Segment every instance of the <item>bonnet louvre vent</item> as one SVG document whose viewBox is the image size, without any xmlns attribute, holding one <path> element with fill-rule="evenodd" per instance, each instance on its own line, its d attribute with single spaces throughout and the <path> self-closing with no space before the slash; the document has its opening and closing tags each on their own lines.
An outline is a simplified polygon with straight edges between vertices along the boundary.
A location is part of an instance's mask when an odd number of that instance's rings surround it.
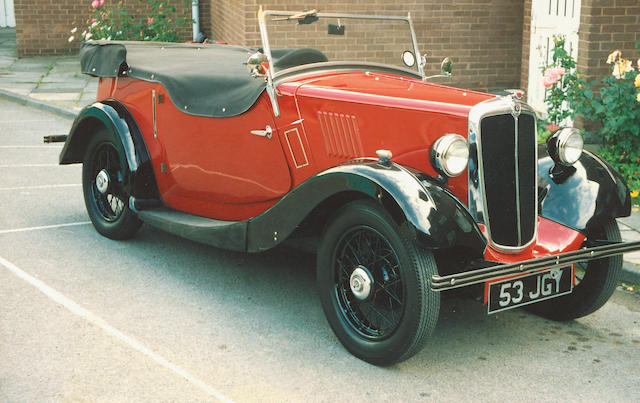
<svg viewBox="0 0 640 403">
<path fill-rule="evenodd" d="M 325 150 L 328 156 L 343 158 L 355 158 L 363 155 L 363 150 L 355 115 L 350 115 L 319 111 L 318 118 L 322 134 Z"/>
</svg>

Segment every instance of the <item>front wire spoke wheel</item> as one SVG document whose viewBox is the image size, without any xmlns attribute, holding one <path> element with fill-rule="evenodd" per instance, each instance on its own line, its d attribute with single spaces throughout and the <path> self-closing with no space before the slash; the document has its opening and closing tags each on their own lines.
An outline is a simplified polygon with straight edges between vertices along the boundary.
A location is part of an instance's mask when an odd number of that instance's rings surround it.
<svg viewBox="0 0 640 403">
<path fill-rule="evenodd" d="M 419 247 L 413 238 L 405 234 L 382 207 L 370 201 L 356 201 L 346 205 L 333 216 L 324 232 L 318 252 L 317 277 L 322 304 L 329 323 L 342 344 L 353 354 L 364 360 L 377 365 L 389 365 L 408 358 L 419 351 L 435 327 L 439 311 L 439 294 L 430 289 L 430 278 L 438 272 L 433 255 Z"/>
<path fill-rule="evenodd" d="M 377 258 L 381 253 L 391 249 L 388 240 L 380 233 L 369 227 L 358 227 L 343 236 L 339 248 L 339 254 L 336 258 L 336 268 L 337 285 L 335 297 L 347 321 L 365 337 L 376 339 L 384 338 L 391 334 L 397 326 L 402 315 L 403 305 L 402 296 L 393 295 L 393 301 L 387 298 L 388 291 L 385 290 L 385 284 L 392 282 L 401 289 L 402 281 L 400 277 L 390 278 L 385 264 L 397 266 L 399 260 L 394 253 L 390 260 L 381 260 Z M 358 297 L 354 295 L 351 281 L 353 272 L 358 267 L 362 268 L 363 275 L 370 277 L 364 280 L 372 282 L 373 286 L 369 291 L 369 295 Z M 357 262 L 361 264 L 354 265 Z"/>
</svg>

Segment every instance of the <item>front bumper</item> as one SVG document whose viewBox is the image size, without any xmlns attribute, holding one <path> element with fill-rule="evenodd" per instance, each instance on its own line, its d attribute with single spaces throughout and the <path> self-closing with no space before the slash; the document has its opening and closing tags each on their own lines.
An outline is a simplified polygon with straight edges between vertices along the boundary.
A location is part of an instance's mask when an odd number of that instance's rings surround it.
<svg viewBox="0 0 640 403">
<path fill-rule="evenodd" d="M 524 274 L 543 269 L 568 265 L 580 262 L 604 258 L 629 252 L 640 250 L 640 241 L 633 242 L 619 242 L 588 248 L 584 248 L 574 251 L 513 263 L 506 264 L 484 261 L 477 263 L 470 269 L 462 272 L 443 276 L 437 275 L 432 276 L 431 283 L 431 289 L 435 291 L 442 291 L 454 289 L 476 284 L 498 280 L 513 274 Z"/>
</svg>

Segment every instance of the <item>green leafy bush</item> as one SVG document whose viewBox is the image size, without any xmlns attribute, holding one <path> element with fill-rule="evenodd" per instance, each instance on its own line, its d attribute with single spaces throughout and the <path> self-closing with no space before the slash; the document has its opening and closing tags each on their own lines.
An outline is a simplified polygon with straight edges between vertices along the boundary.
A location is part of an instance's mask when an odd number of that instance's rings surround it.
<svg viewBox="0 0 640 403">
<path fill-rule="evenodd" d="M 99 39 L 116 40 L 135 40 L 152 41 L 175 42 L 180 40 L 179 32 L 193 22 L 188 16 L 190 0 L 181 0 L 184 12 L 180 13 L 168 0 L 137 0 L 138 4 L 147 2 L 147 7 L 150 11 L 148 15 L 138 19 L 130 13 L 123 1 L 103 0 L 93 0 L 90 5 L 92 12 L 91 18 L 87 22 L 88 26 L 77 38 L 83 40 L 95 40 Z M 71 31 L 70 42 L 76 39 L 77 27 Z"/>
<path fill-rule="evenodd" d="M 618 170 L 625 179 L 631 191 L 631 195 L 637 204 L 640 187 L 640 72 L 635 69 L 631 60 L 623 58 L 621 52 L 617 50 L 609 55 L 607 63 L 612 65 L 612 73 L 598 81 L 587 82 L 575 68 L 575 61 L 564 49 L 564 37 L 554 36 L 553 63 L 543 68 L 547 90 L 546 103 L 548 107 L 548 120 L 542 122 L 542 126 L 559 125 L 568 117 L 575 119 L 580 116 L 585 120 L 599 123 L 598 133 L 603 137 L 603 143 L 599 154 Z M 640 70 L 640 59 L 637 66 Z M 640 40 L 636 45 L 640 45 Z"/>
<path fill-rule="evenodd" d="M 577 79 L 577 75 L 575 71 L 576 63 L 564 48 L 565 44 L 565 39 L 561 36 L 553 36 L 554 46 L 551 53 L 552 59 L 550 64 L 542 66 L 541 70 L 544 77 L 543 84 L 545 88 L 545 102 L 548 108 L 548 112 L 547 119 L 542 121 L 544 124 L 544 129 L 549 132 L 555 131 L 568 118 L 573 114 L 567 103 L 567 94 L 571 92 L 574 87 Z"/>
</svg>

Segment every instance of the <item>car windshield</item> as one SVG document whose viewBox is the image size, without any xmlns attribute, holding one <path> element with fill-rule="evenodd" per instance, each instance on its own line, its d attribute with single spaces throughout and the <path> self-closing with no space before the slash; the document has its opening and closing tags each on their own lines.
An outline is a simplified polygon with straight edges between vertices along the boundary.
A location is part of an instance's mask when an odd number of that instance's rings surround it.
<svg viewBox="0 0 640 403">
<path fill-rule="evenodd" d="M 322 13 L 313 10 L 304 12 L 265 11 L 260 13 L 259 18 L 263 49 L 272 62 L 273 71 L 277 72 L 302 65 L 325 62 L 375 63 L 388 65 L 422 75 L 419 59 L 415 57 L 416 47 L 410 17 Z"/>
</svg>

